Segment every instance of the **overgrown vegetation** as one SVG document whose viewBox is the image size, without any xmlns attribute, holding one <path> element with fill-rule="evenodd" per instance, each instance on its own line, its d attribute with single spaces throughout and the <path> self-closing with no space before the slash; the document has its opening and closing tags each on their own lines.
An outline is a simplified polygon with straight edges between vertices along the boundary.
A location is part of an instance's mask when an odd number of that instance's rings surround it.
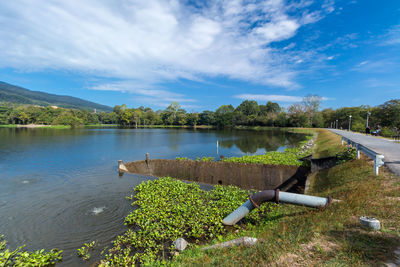
<svg viewBox="0 0 400 267">
<path fill-rule="evenodd" d="M 323 210 L 318 210 L 288 205 L 282 205 L 279 215 L 264 218 L 256 225 L 247 225 L 238 232 L 226 236 L 222 241 L 233 239 L 242 236 L 251 236 L 259 238 L 260 242 L 252 247 L 240 247 L 207 251 L 201 250 L 201 246 L 193 247 L 172 259 L 172 266 L 189 266 L 198 264 L 214 266 L 379 266 L 394 259 L 394 251 L 400 244 L 400 184 L 397 177 L 382 167 L 379 176 L 374 175 L 372 162 L 367 159 L 347 161 L 330 169 L 317 172 L 311 178 L 311 184 L 308 194 L 323 196 L 330 196 L 343 201 L 332 205 Z M 316 149 L 320 156 L 334 156 L 343 149 L 337 136 L 321 129 L 315 143 L 319 145 Z M 359 216 L 371 216 L 381 220 L 382 230 L 375 232 L 366 230 L 359 225 Z"/>
<path fill-rule="evenodd" d="M 167 177 L 156 180 L 145 182 L 134 188 L 135 194 L 127 198 L 133 201 L 132 205 L 138 207 L 125 218 L 125 223 L 131 227 L 126 233 L 116 238 L 114 245 L 106 255 L 102 265 L 123 266 L 131 265 L 136 263 L 149 264 L 161 263 L 171 257 L 171 253 L 174 249 L 172 242 L 181 237 L 186 239 L 193 245 L 197 245 L 206 240 L 215 238 L 221 240 L 228 230 L 222 224 L 222 219 L 247 200 L 250 192 L 233 186 L 217 186 L 211 191 L 201 190 L 197 184 L 181 182 L 172 178 Z M 277 205 L 265 203 L 258 209 L 251 212 L 243 222 L 248 224 L 255 223 L 268 213 L 276 213 Z"/>
<path fill-rule="evenodd" d="M 235 157 L 223 158 L 219 161 L 226 162 L 242 163 L 257 164 L 278 165 L 301 166 L 305 166 L 310 165 L 308 161 L 299 160 L 312 154 L 312 150 L 311 146 L 306 146 L 309 141 L 313 138 L 313 133 L 308 130 L 304 131 L 297 131 L 301 133 L 306 134 L 306 140 L 299 143 L 297 147 L 291 148 L 287 148 L 282 152 L 273 151 L 260 155 L 245 155 L 241 157 Z M 198 157 L 195 161 L 214 161 L 214 157 Z M 178 157 L 175 159 L 180 161 L 184 160 L 191 160 L 186 157 Z"/>
<path fill-rule="evenodd" d="M 262 155 L 253 155 L 249 156 L 247 155 L 240 157 L 234 157 L 226 158 L 222 159 L 223 162 L 246 163 L 258 164 L 277 165 L 285 165 L 300 166 L 306 163 L 299 160 L 295 152 L 290 151 L 280 152 L 272 151 Z"/>
<path fill-rule="evenodd" d="M 312 151 L 311 146 L 306 148 L 306 144 L 312 139 L 313 135 L 307 135 L 306 140 L 300 143 L 297 147 L 293 148 L 285 148 L 284 152 L 272 151 L 266 153 L 262 155 L 246 155 L 241 157 L 237 157 L 223 158 L 222 161 L 224 162 L 247 163 L 259 164 L 276 165 L 306 166 L 310 163 L 307 161 L 300 161 L 299 159 L 303 158 L 307 156 L 311 155 Z"/>
<path fill-rule="evenodd" d="M 7 249 L 7 243 L 4 239 L 4 235 L 0 235 L 0 266 L 14 266 L 18 267 L 27 266 L 54 266 L 57 262 L 62 260 L 62 250 L 53 249 L 48 252 L 47 253 L 44 249 L 33 252 L 29 252 L 24 250 L 25 245 L 18 247 L 14 250 Z"/>
<path fill-rule="evenodd" d="M 197 161 L 210 162 L 215 160 L 214 157 L 197 157 L 196 160 Z M 181 161 L 190 160 L 192 160 L 187 158 L 187 157 L 176 157 L 176 160 Z"/>
</svg>

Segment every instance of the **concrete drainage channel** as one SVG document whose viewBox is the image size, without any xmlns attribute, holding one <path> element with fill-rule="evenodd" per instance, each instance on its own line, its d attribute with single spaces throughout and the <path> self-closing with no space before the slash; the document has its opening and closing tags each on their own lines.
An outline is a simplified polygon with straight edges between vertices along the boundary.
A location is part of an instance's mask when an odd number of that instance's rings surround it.
<svg viewBox="0 0 400 267">
<path fill-rule="evenodd" d="M 209 184 L 234 185 L 246 189 L 250 189 L 263 190 L 249 197 L 249 199 L 223 220 L 223 225 L 234 225 L 255 208 L 267 201 L 279 203 L 284 203 L 304 206 L 316 208 L 323 208 L 334 202 L 338 202 L 341 200 L 335 200 L 330 197 L 320 197 L 294 193 L 284 192 L 288 190 L 293 192 L 305 192 L 299 188 L 299 184 L 304 189 L 308 175 L 312 172 L 333 167 L 336 163 L 336 157 L 332 157 L 324 159 L 316 159 L 308 158 L 302 159 L 311 161 L 311 167 L 297 166 L 287 166 L 252 164 L 242 164 L 226 162 L 207 162 L 188 160 L 172 160 L 158 159 L 150 160 L 149 155 L 146 153 L 146 160 L 125 163 L 118 161 L 118 169 L 121 175 L 126 172 L 158 177 L 168 176 L 180 179 Z M 251 246 L 258 242 L 257 238 L 245 237 L 203 248 L 205 250 L 223 248 L 241 245 L 246 246 Z M 379 230 L 380 226 L 379 221 L 374 218 L 363 217 L 359 219 L 361 224 L 374 230 Z M 174 241 L 174 246 L 178 251 L 182 251 L 187 247 L 188 243 L 182 237 Z"/>
<path fill-rule="evenodd" d="M 307 176 L 310 172 L 310 168 L 303 166 L 261 165 L 263 164 L 243 164 L 228 162 L 206 162 L 190 160 L 179 160 L 151 159 L 147 158 L 146 160 L 124 163 L 119 160 L 119 169 L 120 173 L 127 172 L 149 176 L 160 177 L 170 176 L 179 179 L 214 185 L 218 184 L 227 185 L 234 185 L 244 189 L 266 190 L 269 189 L 280 189 L 285 192 L 289 189 L 304 186 Z"/>
</svg>

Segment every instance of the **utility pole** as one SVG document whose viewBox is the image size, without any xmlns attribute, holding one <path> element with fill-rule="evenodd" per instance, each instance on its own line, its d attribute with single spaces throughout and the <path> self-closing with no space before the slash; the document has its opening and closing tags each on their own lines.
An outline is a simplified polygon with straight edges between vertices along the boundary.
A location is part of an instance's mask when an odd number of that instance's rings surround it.
<svg viewBox="0 0 400 267">
<path fill-rule="evenodd" d="M 349 126 L 348 130 L 351 131 L 351 121 L 352 115 L 349 115 Z"/>
<path fill-rule="evenodd" d="M 371 114 L 372 113 L 368 111 L 367 114 L 367 116 L 366 127 L 370 126 L 369 125 L 369 117 Z"/>
</svg>

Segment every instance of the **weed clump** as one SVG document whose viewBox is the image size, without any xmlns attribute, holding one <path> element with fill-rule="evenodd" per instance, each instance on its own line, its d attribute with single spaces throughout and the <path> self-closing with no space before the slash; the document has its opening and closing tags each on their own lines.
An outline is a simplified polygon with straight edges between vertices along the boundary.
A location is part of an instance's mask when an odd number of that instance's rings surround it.
<svg viewBox="0 0 400 267">
<path fill-rule="evenodd" d="M 4 235 L 0 235 L 0 266 L 54 266 L 57 261 L 62 261 L 62 250 L 53 249 L 47 252 L 43 249 L 33 252 L 24 251 L 23 249 L 25 245 L 18 247 L 14 250 L 6 249 L 7 243 L 4 239 Z"/>
<path fill-rule="evenodd" d="M 312 155 L 312 151 L 311 147 L 307 148 L 304 148 L 306 143 L 312 138 L 312 135 L 308 135 L 306 140 L 300 143 L 298 147 L 292 148 L 285 148 L 284 152 L 280 152 L 274 151 L 268 152 L 262 155 L 253 155 L 249 156 L 247 155 L 240 157 L 235 157 L 225 158 L 221 160 L 225 162 L 246 163 L 258 164 L 277 165 L 300 166 L 305 166 L 309 165 L 309 161 L 300 161 L 299 159 Z"/>
<path fill-rule="evenodd" d="M 86 261 L 90 259 L 91 256 L 89 252 L 91 250 L 93 250 L 96 244 L 96 241 L 93 241 L 89 243 L 85 243 L 81 248 L 77 249 L 77 253 L 79 257 Z"/>
<path fill-rule="evenodd" d="M 355 159 L 357 155 L 356 149 L 352 147 L 345 149 L 342 151 L 337 153 L 336 156 L 337 159 L 336 164 L 338 165 L 346 162 L 347 161 Z"/>
<path fill-rule="evenodd" d="M 142 183 L 135 188 L 135 194 L 127 198 L 133 200 L 132 205 L 138 207 L 125 218 L 125 222 L 130 228 L 126 233 L 117 237 L 103 262 L 105 266 L 110 265 L 125 266 L 139 263 L 144 264 L 152 264 L 159 263 L 171 257 L 171 253 L 174 249 L 172 242 L 178 238 L 184 238 L 190 242 L 195 244 L 208 239 L 219 238 L 227 231 L 222 224 L 222 219 L 246 201 L 251 192 L 232 186 L 216 186 L 210 191 L 201 190 L 198 184 L 179 181 L 169 177 Z M 263 215 L 275 208 L 275 204 L 265 203 L 258 209 L 253 211 L 244 219 L 245 223 L 255 223 L 260 220 Z"/>
</svg>

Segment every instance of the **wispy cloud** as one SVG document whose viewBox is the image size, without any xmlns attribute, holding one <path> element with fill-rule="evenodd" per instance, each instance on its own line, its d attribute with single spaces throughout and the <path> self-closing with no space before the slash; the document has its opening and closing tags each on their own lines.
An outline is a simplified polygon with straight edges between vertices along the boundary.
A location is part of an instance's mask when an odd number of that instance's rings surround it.
<svg viewBox="0 0 400 267">
<path fill-rule="evenodd" d="M 400 45 L 400 25 L 395 25 L 388 30 L 386 34 L 385 34 L 378 39 L 382 40 L 380 43 L 380 44 L 385 46 Z"/>
<path fill-rule="evenodd" d="M 202 7 L 192 6 L 186 2 L 155 0 L 144 1 L 136 0 L 115 1 L 99 0 L 78 1 L 14 0 L 0 2 L 0 67 L 9 67 L 27 71 L 50 69 L 84 72 L 102 77 L 125 79 L 143 84 L 153 85 L 166 81 L 181 79 L 200 80 L 204 77 L 212 77 L 221 76 L 263 84 L 291 88 L 296 87 L 295 78 L 298 72 L 290 65 L 292 53 L 270 48 L 272 43 L 291 39 L 303 25 L 316 22 L 334 10 L 334 2 L 330 0 L 323 1 L 317 10 L 310 12 L 308 8 L 314 1 L 296 1 L 291 4 L 283 0 L 251 1 L 212 1 Z M 108 90 L 118 90 L 119 86 L 111 88 Z"/>
<path fill-rule="evenodd" d="M 234 98 L 236 98 L 244 100 L 253 100 L 266 102 L 264 101 L 286 102 L 299 102 L 303 100 L 303 97 L 301 96 L 280 95 L 274 95 L 254 94 L 241 94 L 239 95 L 235 95 Z M 321 97 L 321 100 L 332 100 L 329 98 L 325 97 Z"/>
<path fill-rule="evenodd" d="M 368 73 L 389 73 L 396 72 L 399 64 L 394 60 L 390 58 L 379 58 L 381 59 L 373 60 L 374 59 L 369 60 L 365 60 L 355 65 L 351 70 L 359 72 Z"/>
<path fill-rule="evenodd" d="M 266 101 L 289 102 L 298 102 L 302 101 L 303 97 L 298 96 L 280 95 L 273 95 L 253 94 L 241 94 L 239 95 L 235 95 L 234 97 L 239 99 L 246 100 Z"/>
<path fill-rule="evenodd" d="M 180 103 L 184 106 L 190 108 L 198 108 L 201 106 L 190 104 L 197 101 L 191 98 L 186 97 L 185 95 L 176 93 L 161 89 L 154 89 L 154 86 L 148 87 L 145 85 L 141 85 L 131 82 L 124 81 L 122 82 L 106 83 L 98 85 L 88 88 L 93 90 L 110 91 L 116 91 L 125 92 L 129 93 L 133 95 L 132 102 L 141 103 L 142 105 L 146 104 L 160 107 L 164 107 L 168 106 L 171 102 L 176 101 Z"/>
<path fill-rule="evenodd" d="M 375 78 L 371 78 L 366 80 L 362 83 L 367 87 L 373 88 L 382 87 L 396 87 L 397 85 L 398 84 L 392 81 L 389 81 Z"/>
</svg>

